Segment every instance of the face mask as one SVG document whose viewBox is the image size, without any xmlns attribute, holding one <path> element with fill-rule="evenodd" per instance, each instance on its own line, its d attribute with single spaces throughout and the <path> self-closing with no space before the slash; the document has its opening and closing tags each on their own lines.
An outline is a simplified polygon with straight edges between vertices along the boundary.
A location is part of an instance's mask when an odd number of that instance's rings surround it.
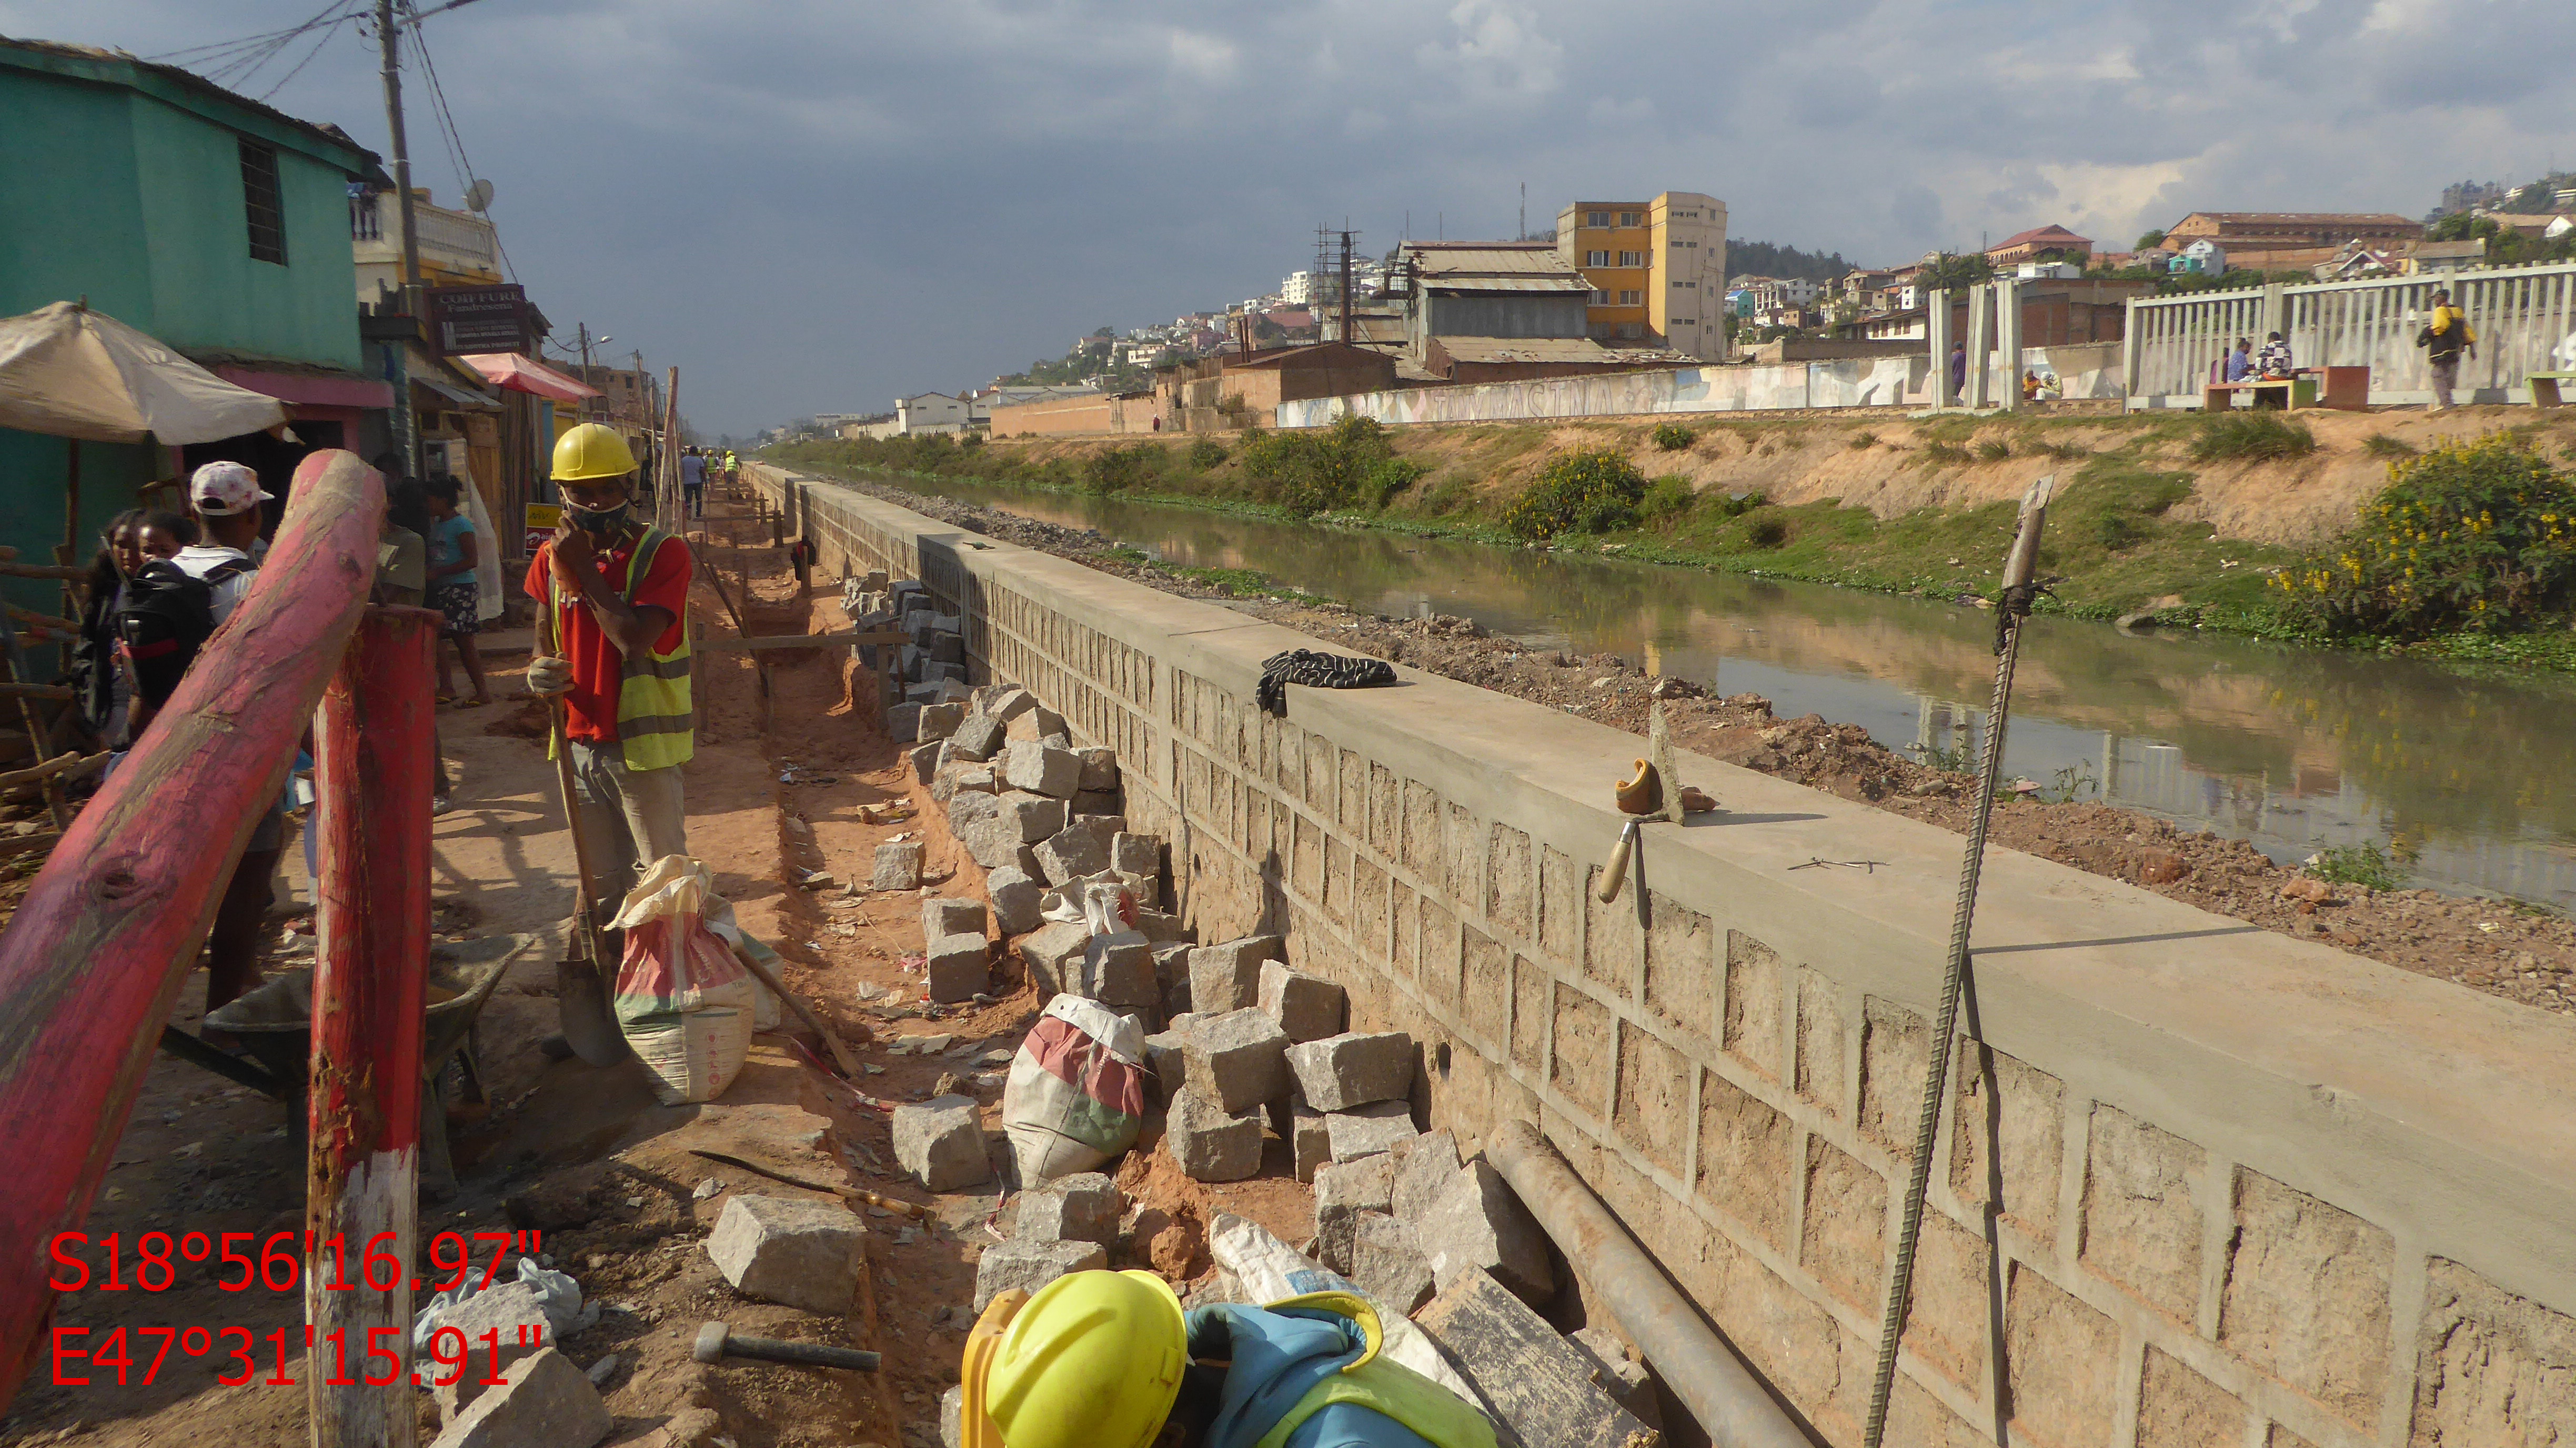
<svg viewBox="0 0 2576 1448">
<path fill-rule="evenodd" d="M 616 532 L 626 521 L 631 504 L 622 501 L 611 509 L 593 510 L 570 505 L 566 506 L 564 516 L 573 527 L 596 534 Z"/>
</svg>

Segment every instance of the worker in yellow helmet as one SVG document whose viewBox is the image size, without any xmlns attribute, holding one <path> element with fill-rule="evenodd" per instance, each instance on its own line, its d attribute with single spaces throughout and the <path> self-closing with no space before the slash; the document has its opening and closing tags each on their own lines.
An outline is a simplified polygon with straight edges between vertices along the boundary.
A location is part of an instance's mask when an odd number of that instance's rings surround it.
<svg viewBox="0 0 2576 1448">
<path fill-rule="evenodd" d="M 688 852 L 681 769 L 694 752 L 687 602 L 693 564 L 686 542 L 648 527 L 632 508 L 637 464 L 622 436 L 603 424 L 586 422 L 565 432 L 555 446 L 552 472 L 563 504 L 562 525 L 531 561 L 524 586 L 552 615 L 552 649 L 533 658 L 526 675 L 532 693 L 562 697 L 582 834 L 594 868 L 593 898 L 614 906 L 656 859 Z"/>
<path fill-rule="evenodd" d="M 997 1298 L 968 1340 L 962 1377 L 961 1440 L 969 1448 L 1495 1448 L 1495 1430 L 1480 1412 L 1437 1383 L 1381 1356 L 1381 1324 L 1368 1300 L 1348 1293 L 1318 1293 L 1258 1307 L 1224 1303 L 1184 1312 L 1172 1290 L 1152 1272 L 1085 1271 L 1058 1278 L 1021 1304 L 1016 1293 Z"/>
</svg>

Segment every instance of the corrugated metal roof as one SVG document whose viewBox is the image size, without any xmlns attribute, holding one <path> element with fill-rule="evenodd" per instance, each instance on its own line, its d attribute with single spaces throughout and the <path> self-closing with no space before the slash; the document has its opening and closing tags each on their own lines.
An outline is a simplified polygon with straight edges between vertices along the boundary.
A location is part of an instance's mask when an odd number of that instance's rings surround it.
<svg viewBox="0 0 2576 1448">
<path fill-rule="evenodd" d="M 1425 287 L 1446 290 L 1590 293 L 1591 284 L 1552 248 L 1503 246 L 1416 246 L 1407 247 L 1407 255 Z"/>
<path fill-rule="evenodd" d="M 1610 362 L 1612 353 L 1590 338 L 1501 338 L 1466 336 L 1439 336 L 1435 340 L 1453 361 L 1464 363 L 1574 362 Z"/>
<path fill-rule="evenodd" d="M 1497 292 L 1589 294 L 1593 289 L 1587 279 L 1577 275 L 1560 277 L 1527 275 L 1511 276 L 1471 275 L 1422 278 L 1426 290 L 1444 293 L 1482 293 Z"/>
</svg>

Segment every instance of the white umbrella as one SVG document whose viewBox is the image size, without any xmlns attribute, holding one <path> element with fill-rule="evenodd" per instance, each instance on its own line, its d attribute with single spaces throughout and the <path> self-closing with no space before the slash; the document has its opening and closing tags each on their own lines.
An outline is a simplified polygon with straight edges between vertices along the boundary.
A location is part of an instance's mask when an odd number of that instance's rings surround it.
<svg viewBox="0 0 2576 1448">
<path fill-rule="evenodd" d="M 24 315 L 0 319 L 0 426 L 71 439 L 134 443 L 153 438 L 166 445 L 189 445 L 267 430 L 287 422 L 280 401 L 228 382 L 169 350 L 151 337 L 78 303 L 58 302 Z"/>
</svg>

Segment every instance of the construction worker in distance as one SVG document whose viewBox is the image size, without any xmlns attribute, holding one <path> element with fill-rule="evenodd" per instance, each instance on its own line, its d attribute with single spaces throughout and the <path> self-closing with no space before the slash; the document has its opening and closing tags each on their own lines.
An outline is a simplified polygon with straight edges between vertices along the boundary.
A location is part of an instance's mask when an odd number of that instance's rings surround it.
<svg viewBox="0 0 2576 1448">
<path fill-rule="evenodd" d="M 525 591 L 552 611 L 554 652 L 533 658 L 526 673 L 530 692 L 565 700 L 565 735 L 575 778 L 579 829 L 592 859 L 594 897 L 611 910 L 654 861 L 688 851 L 681 767 L 694 753 L 687 600 L 693 562 L 686 542 L 647 526 L 632 509 L 637 464 L 622 436 L 604 424 L 584 423 L 565 432 L 554 448 L 552 473 L 563 505 L 562 524 L 531 561 Z"/>
<path fill-rule="evenodd" d="M 1481 1412 L 1429 1378 L 1381 1356 L 1382 1325 L 1368 1300 L 1349 1293 L 1317 1293 L 1259 1307 L 1221 1303 L 1185 1312 L 1169 1286 L 1153 1272 L 1091 1270 L 1060 1277 L 1023 1301 L 1016 1291 L 996 1298 L 968 1337 L 962 1374 L 960 1441 L 968 1448 L 1483 1448 L 1497 1444 L 1495 1430 Z"/>
</svg>

